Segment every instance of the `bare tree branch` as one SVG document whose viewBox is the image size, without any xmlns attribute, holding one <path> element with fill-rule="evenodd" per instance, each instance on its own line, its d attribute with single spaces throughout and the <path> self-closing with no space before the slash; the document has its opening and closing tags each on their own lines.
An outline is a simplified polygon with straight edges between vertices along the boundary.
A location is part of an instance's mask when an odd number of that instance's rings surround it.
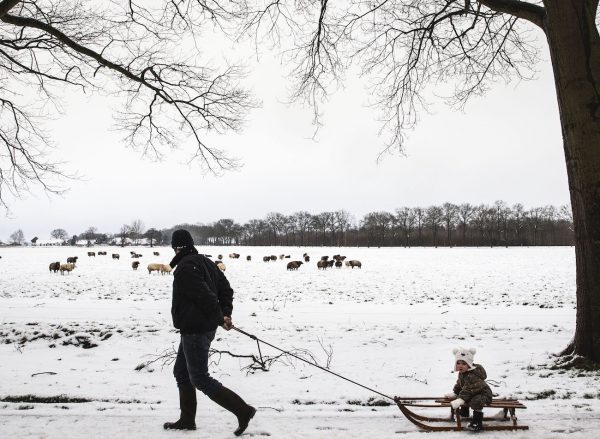
<svg viewBox="0 0 600 439">
<path fill-rule="evenodd" d="M 177 28 L 160 20 L 167 16 L 203 19 L 194 23 L 195 30 L 205 22 L 233 18 L 234 14 L 221 6 L 217 0 L 165 0 L 160 10 L 154 10 L 129 0 L 124 4 L 112 2 L 98 6 L 87 0 L 56 1 L 6 0 L 0 2 L 0 95 L 2 101 L 1 142 L 8 152 L 0 157 L 0 204 L 6 205 L 2 196 L 4 190 L 18 195 L 29 190 L 25 182 L 36 182 L 52 192 L 53 188 L 45 179 L 53 173 L 56 177 L 65 176 L 57 163 L 45 163 L 42 158 L 50 138 L 41 128 L 44 121 L 61 113 L 60 98 L 66 87 L 112 95 L 122 99 L 123 104 L 115 119 L 118 127 L 126 133 L 126 142 L 147 156 L 157 159 L 164 158 L 165 147 L 174 149 L 190 138 L 195 145 L 190 160 L 197 162 L 206 170 L 216 173 L 236 166 L 237 161 L 205 141 L 205 133 L 212 131 L 218 133 L 241 130 L 246 113 L 257 105 L 248 92 L 239 85 L 247 73 L 242 66 L 227 64 L 217 67 L 208 66 L 194 51 L 193 30 L 178 22 Z M 17 166 L 15 157 L 19 156 L 31 166 Z M 198 6 L 203 12 L 199 15 L 185 15 Z M 27 143 L 23 137 L 28 132 Z"/>
</svg>

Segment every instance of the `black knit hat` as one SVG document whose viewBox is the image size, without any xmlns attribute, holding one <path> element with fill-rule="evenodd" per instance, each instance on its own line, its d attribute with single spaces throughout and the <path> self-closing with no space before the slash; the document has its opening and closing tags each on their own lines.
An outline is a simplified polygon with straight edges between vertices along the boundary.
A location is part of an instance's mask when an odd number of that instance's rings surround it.
<svg viewBox="0 0 600 439">
<path fill-rule="evenodd" d="M 183 229 L 178 229 L 173 232 L 171 240 L 171 248 L 182 247 L 193 247 L 194 243 L 193 239 L 191 235 L 187 230 Z"/>
</svg>

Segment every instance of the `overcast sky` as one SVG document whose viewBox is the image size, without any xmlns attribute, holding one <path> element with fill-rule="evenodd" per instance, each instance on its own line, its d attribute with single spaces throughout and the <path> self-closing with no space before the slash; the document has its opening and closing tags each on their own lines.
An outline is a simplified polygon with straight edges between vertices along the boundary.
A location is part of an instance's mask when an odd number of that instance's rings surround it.
<svg viewBox="0 0 600 439">
<path fill-rule="evenodd" d="M 378 164 L 377 159 L 385 140 L 378 136 L 377 112 L 364 106 L 368 96 L 359 81 L 350 80 L 345 89 L 333 95 L 324 108 L 324 126 L 313 141 L 310 110 L 299 105 L 291 106 L 285 103 L 289 86 L 279 65 L 267 56 L 252 70 L 251 83 L 262 107 L 251 112 L 243 133 L 209 137 L 213 145 L 221 146 L 244 163 L 240 169 L 220 177 L 201 174 L 199 166 L 184 164 L 189 153 L 175 152 L 161 162 L 145 160 L 121 142 L 122 133 L 112 131 L 111 101 L 100 97 L 70 96 L 65 103 L 63 117 L 49 125 L 56 146 L 55 158 L 67 162 L 66 170 L 80 174 L 82 178 L 68 183 L 70 190 L 62 196 L 47 196 L 40 191 L 10 202 L 10 215 L 0 217 L 0 239 L 6 242 L 11 232 L 21 228 L 27 240 L 34 236 L 47 240 L 52 229 L 62 227 L 70 234 L 79 234 L 92 225 L 105 234 L 118 232 L 121 225 L 139 218 L 149 227 L 161 228 L 184 222 L 205 223 L 222 218 L 232 218 L 240 222 L 276 211 L 286 214 L 301 210 L 317 213 L 327 210 L 347 209 L 359 220 L 366 212 L 386 210 L 391 212 L 401 206 L 426 206 L 447 202 L 491 203 L 498 200 L 530 206 L 569 204 L 569 197 L 556 98 L 551 69 L 548 60 L 540 64 L 537 80 L 510 84 L 499 83 L 483 97 L 471 101 L 463 112 L 452 110 L 440 103 L 434 106 L 432 114 L 422 114 L 416 130 L 407 133 L 406 156 L 387 156 Z"/>
</svg>

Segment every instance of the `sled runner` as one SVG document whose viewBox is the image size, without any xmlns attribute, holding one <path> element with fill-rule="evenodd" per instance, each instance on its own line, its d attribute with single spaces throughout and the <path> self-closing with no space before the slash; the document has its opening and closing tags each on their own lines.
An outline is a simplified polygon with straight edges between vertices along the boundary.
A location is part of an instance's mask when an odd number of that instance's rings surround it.
<svg viewBox="0 0 600 439">
<path fill-rule="evenodd" d="M 395 397 L 394 400 L 402 413 L 407 419 L 421 429 L 427 431 L 458 431 L 465 430 L 463 423 L 458 410 L 451 410 L 449 417 L 433 417 L 420 415 L 412 411 L 409 407 L 439 408 L 446 407 L 450 407 L 451 400 L 442 397 L 428 398 Z M 485 407 L 503 409 L 503 417 L 485 417 L 483 420 L 489 423 L 484 425 L 483 430 L 497 431 L 500 430 L 528 430 L 529 426 L 517 424 L 516 410 L 527 408 L 522 403 L 515 399 L 493 399 L 491 404 Z M 429 423 L 445 423 L 453 423 L 455 425 L 432 425 Z M 497 423 L 511 421 L 511 425 L 500 425 Z M 432 401 L 431 403 L 423 402 L 424 401 Z M 492 425 L 488 422 L 494 422 Z"/>
</svg>

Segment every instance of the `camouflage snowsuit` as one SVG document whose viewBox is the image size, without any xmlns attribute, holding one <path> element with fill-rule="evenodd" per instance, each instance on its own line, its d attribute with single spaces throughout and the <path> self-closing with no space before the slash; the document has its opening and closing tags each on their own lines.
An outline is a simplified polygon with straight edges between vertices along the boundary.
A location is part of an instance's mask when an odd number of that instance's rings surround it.
<svg viewBox="0 0 600 439">
<path fill-rule="evenodd" d="M 492 398 L 492 391 L 485 381 L 487 376 L 484 368 L 480 365 L 474 364 L 475 369 L 459 374 L 457 381 L 452 391 L 457 395 L 457 398 L 463 399 L 470 408 L 477 411 L 481 411 L 485 405 L 491 404 Z"/>
</svg>

